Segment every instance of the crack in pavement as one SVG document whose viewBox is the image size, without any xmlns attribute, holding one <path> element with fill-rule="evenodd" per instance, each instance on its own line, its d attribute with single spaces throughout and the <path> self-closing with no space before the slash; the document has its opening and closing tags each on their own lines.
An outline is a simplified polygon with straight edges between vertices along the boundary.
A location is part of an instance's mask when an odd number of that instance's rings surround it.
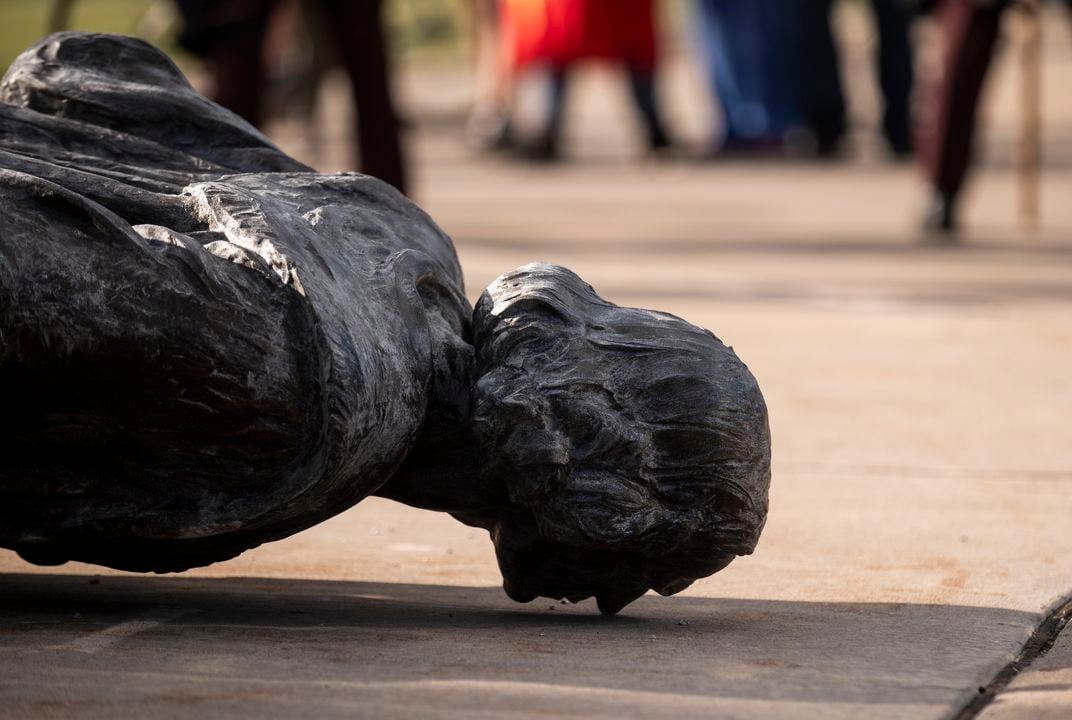
<svg viewBox="0 0 1072 720">
<path fill-rule="evenodd" d="M 990 705 L 1015 678 L 1029 668 L 1033 662 L 1046 654 L 1054 645 L 1061 633 L 1072 618 L 1072 594 L 1065 597 L 1041 622 L 1013 660 L 1003 667 L 987 685 L 979 687 L 976 695 L 963 707 L 949 718 L 951 720 L 974 720 Z"/>
</svg>

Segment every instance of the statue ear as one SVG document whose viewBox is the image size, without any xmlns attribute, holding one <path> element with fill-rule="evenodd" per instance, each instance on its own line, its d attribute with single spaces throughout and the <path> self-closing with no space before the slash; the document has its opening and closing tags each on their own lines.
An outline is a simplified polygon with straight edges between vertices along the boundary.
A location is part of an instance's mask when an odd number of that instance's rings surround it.
<svg viewBox="0 0 1072 720">
<path fill-rule="evenodd" d="M 492 282 L 481 296 L 473 312 L 473 335 L 476 354 L 478 375 L 496 377 L 501 369 L 504 378 L 519 366 L 523 357 L 531 358 L 542 357 L 544 363 L 562 354 L 563 344 L 584 334 L 589 305 L 605 304 L 588 285 L 569 269 L 547 264 L 533 263 L 504 274 Z"/>
<path fill-rule="evenodd" d="M 477 307 L 476 312 L 482 325 L 493 325 L 501 323 L 534 322 L 542 326 L 566 327 L 573 320 L 562 307 L 548 298 L 538 296 L 514 298 L 507 302 L 493 303 L 486 291 Z M 482 302 L 486 296 L 490 300 L 486 303 Z"/>
<path fill-rule="evenodd" d="M 563 267 L 541 263 L 531 263 L 497 277 L 483 293 L 475 311 L 474 321 L 486 325 L 530 315 L 560 324 L 584 324 L 586 305 L 607 305 L 588 284 L 573 272 Z"/>
<path fill-rule="evenodd" d="M 504 298 L 496 298 L 485 289 L 474 311 L 474 321 L 484 327 L 492 327 L 497 324 L 508 323 L 512 325 L 529 320 L 556 326 L 564 326 L 570 324 L 571 318 L 563 307 L 553 299 L 538 295 L 520 295 Z"/>
</svg>

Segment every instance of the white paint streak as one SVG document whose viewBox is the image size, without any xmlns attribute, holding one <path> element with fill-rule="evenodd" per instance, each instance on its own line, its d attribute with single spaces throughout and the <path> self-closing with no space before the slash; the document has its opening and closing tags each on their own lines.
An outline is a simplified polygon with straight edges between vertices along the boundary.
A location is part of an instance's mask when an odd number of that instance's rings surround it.
<svg viewBox="0 0 1072 720">
<path fill-rule="evenodd" d="M 50 646 L 50 649 L 94 654 L 132 636 L 154 628 L 183 616 L 195 613 L 198 609 L 190 609 L 161 607 L 150 610 L 144 617 L 117 624 L 100 631 L 79 638 L 63 645 Z"/>
</svg>

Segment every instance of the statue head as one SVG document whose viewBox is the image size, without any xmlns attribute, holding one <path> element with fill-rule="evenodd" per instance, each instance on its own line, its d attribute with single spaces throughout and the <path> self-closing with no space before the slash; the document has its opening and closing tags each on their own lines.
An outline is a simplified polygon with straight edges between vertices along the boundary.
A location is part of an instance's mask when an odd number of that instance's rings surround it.
<svg viewBox="0 0 1072 720">
<path fill-rule="evenodd" d="M 725 567 L 735 556 L 752 552 L 766 517 L 770 467 L 770 440 L 765 404 L 755 379 L 733 352 L 709 332 L 668 314 L 620 307 L 606 301 L 569 269 L 536 263 L 499 277 L 483 294 L 474 313 L 477 379 L 474 396 L 474 429 L 485 456 L 481 472 L 485 481 L 505 488 L 506 506 L 489 525 L 508 595 L 524 602 L 541 596 L 578 601 L 595 595 L 602 611 L 613 614 L 651 588 L 668 596 Z"/>
</svg>

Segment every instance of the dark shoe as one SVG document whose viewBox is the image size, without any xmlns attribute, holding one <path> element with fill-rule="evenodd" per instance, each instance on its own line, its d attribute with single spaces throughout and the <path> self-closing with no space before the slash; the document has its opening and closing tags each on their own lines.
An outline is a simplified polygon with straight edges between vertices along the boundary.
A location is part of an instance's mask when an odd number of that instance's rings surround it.
<svg viewBox="0 0 1072 720">
<path fill-rule="evenodd" d="M 914 144 L 910 137 L 888 136 L 887 139 L 893 159 L 898 162 L 911 160 L 915 154 Z"/>
<path fill-rule="evenodd" d="M 933 197 L 931 204 L 925 213 L 923 220 L 923 230 L 929 234 L 938 234 L 946 236 L 950 236 L 956 233 L 958 228 L 956 220 L 955 207 L 955 197 L 942 191 L 936 191 Z"/>
<path fill-rule="evenodd" d="M 659 124 L 648 128 L 648 142 L 649 150 L 655 153 L 671 148 L 673 144 L 665 130 Z"/>
<path fill-rule="evenodd" d="M 748 138 L 737 136 L 728 136 L 715 148 L 704 155 L 705 159 L 718 161 L 723 160 L 735 161 L 740 160 L 774 160 L 783 159 L 787 153 L 786 143 L 782 137 L 774 135 L 765 135 Z"/>
<path fill-rule="evenodd" d="M 841 137 L 835 138 L 817 138 L 816 141 L 814 157 L 819 160 L 828 161 L 835 161 L 841 159 L 844 149 L 842 144 Z"/>
<path fill-rule="evenodd" d="M 804 131 L 810 133 L 810 152 L 805 152 L 803 156 L 822 161 L 835 161 L 843 159 L 846 151 L 846 145 L 847 127 L 842 123 L 835 124 L 828 124 L 821 127 L 811 127 Z"/>
<path fill-rule="evenodd" d="M 682 151 L 669 137 L 662 128 L 657 128 L 648 130 L 647 157 L 658 162 L 667 162 L 679 160 L 683 157 Z"/>
<path fill-rule="evenodd" d="M 470 117 L 466 130 L 467 138 L 471 146 L 478 151 L 487 152 L 510 150 L 515 144 L 510 120 L 507 114 L 498 112 L 476 112 Z"/>
<path fill-rule="evenodd" d="M 517 148 L 522 159 L 535 163 L 550 163 L 558 161 L 560 157 L 559 143 L 553 135 L 543 134 L 529 142 L 520 144 Z"/>
</svg>

